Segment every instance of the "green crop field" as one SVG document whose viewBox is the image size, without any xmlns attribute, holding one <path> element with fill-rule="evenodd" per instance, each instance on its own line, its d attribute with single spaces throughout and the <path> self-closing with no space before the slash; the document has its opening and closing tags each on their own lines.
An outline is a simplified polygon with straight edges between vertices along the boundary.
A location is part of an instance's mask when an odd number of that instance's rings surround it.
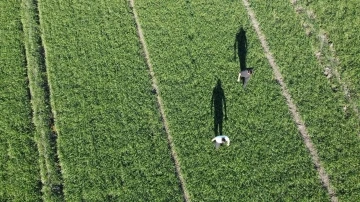
<svg viewBox="0 0 360 202">
<path fill-rule="evenodd" d="M 270 45 L 282 71 L 290 91 L 296 102 L 308 128 L 309 132 L 317 147 L 321 159 L 323 159 L 325 168 L 329 173 L 340 199 L 344 199 L 348 200 L 359 198 L 360 188 L 360 184 L 358 178 L 359 174 L 353 170 L 360 165 L 360 158 L 359 119 L 350 112 L 344 112 L 343 107 L 347 104 L 342 91 L 333 91 L 331 85 L 323 74 L 323 70 L 317 62 L 312 51 L 310 41 L 301 26 L 300 20 L 294 17 L 294 10 L 290 4 L 276 3 L 265 3 L 259 0 L 253 0 L 254 10 L 258 12 L 258 16 Z M 264 12 L 270 9 L 273 12 Z M 288 40 L 281 40 L 284 38 Z"/>
<path fill-rule="evenodd" d="M 21 19 L 21 8 L 20 3 L 13 1 L 2 1 L 0 4 L 0 32 L 1 36 L 0 41 L 0 153 L 1 157 L 0 162 L 0 201 L 38 201 L 41 197 L 40 188 L 41 190 L 41 183 L 39 173 L 38 157 L 37 148 L 34 139 L 34 128 L 31 119 L 31 109 L 26 67 L 25 49 L 23 41 L 23 37 Z"/>
<path fill-rule="evenodd" d="M 252 200 L 261 200 L 270 201 L 279 198 L 290 200 L 297 200 L 312 199 L 322 200 L 326 199 L 326 194 L 318 181 L 310 159 L 288 111 L 277 84 L 273 79 L 271 70 L 265 59 L 258 40 L 247 19 L 247 15 L 243 6 L 237 2 L 224 4 L 220 1 L 202 1 L 177 3 L 177 1 L 157 2 L 137 1 L 139 6 L 139 16 L 148 44 L 155 71 L 158 75 L 159 82 L 176 147 L 180 157 L 181 163 L 191 196 L 195 200 L 228 200 L 233 201 L 240 198 L 245 201 Z M 231 147 L 219 152 L 215 151 L 209 140 L 213 137 L 212 126 L 213 119 L 210 113 L 210 105 L 212 90 L 216 83 L 217 78 L 221 79 L 227 100 L 228 120 L 224 124 L 224 134 L 229 135 L 232 139 Z M 240 26 L 244 26 L 247 31 L 249 47 L 249 54 L 248 65 L 253 66 L 257 71 L 246 92 L 241 87 L 236 81 L 239 68 L 238 61 L 233 61 L 235 36 Z"/>
<path fill-rule="evenodd" d="M 360 77 L 360 70 L 358 67 L 360 64 L 360 59 L 358 56 L 360 53 L 360 37 L 359 33 L 360 29 L 358 25 L 360 22 L 360 6 L 357 0 L 345 1 L 338 1 L 334 2 L 327 0 L 321 1 L 311 1 L 307 6 L 312 9 L 313 9 L 317 16 L 314 20 L 317 25 L 329 36 L 333 44 L 340 62 L 339 66 L 342 78 L 348 83 L 351 95 L 355 101 L 358 109 L 360 108 L 360 87 L 359 83 Z"/>
<path fill-rule="evenodd" d="M 132 17 L 127 4 L 114 1 L 81 2 L 77 3 L 63 2 L 55 5 L 53 1 L 41 0 L 39 5 L 43 30 L 47 65 L 52 93 L 53 107 L 56 111 L 55 118 L 56 127 L 58 134 L 58 146 L 64 183 L 64 191 L 65 199 L 71 201 L 85 200 L 96 201 L 112 200 L 119 201 L 128 201 L 181 200 L 181 195 L 175 171 L 167 145 L 166 136 L 161 128 L 160 115 L 157 110 L 155 97 L 153 95 L 148 71 L 140 51 L 140 47 Z"/>
<path fill-rule="evenodd" d="M 360 52 L 358 28 L 353 26 L 358 22 L 358 6 L 354 0 L 348 2 L 284 0 L 278 1 L 248 0 L 265 38 L 259 37 L 243 1 L 199 0 L 135 0 L 133 9 L 130 1 L 103 0 L 87 1 L 24 0 L 1 2 L 0 77 L 0 201 L 187 201 L 187 193 L 190 201 L 329 201 L 335 197 L 340 201 L 357 201 L 360 197 L 360 116 L 356 111 L 359 107 L 359 61 L 356 55 Z M 287 88 L 314 145 L 316 153 L 335 193 L 332 197 L 320 177 L 319 171 L 283 94 L 284 88 L 278 80 L 260 41 L 265 40 L 282 75 Z M 229 136 L 231 143 L 216 150 L 211 140 L 214 136 L 214 113 L 213 98 L 220 95 L 213 92 L 219 81 L 224 92 L 227 119 L 223 121 L 223 135 Z M 245 90 L 237 80 L 241 63 L 254 68 L 254 72 Z M 342 80 L 327 77 L 323 70 L 328 67 L 336 68 Z M 246 36 L 246 60 L 241 60 L 242 42 Z M 324 32 L 335 52 L 325 50 Z M 351 99 L 344 94 L 343 84 L 348 86 Z M 141 41 L 139 32 L 143 32 L 145 41 Z M 316 56 L 320 48 L 323 60 Z M 151 61 L 153 73 L 148 65 Z M 166 116 L 161 115 L 162 108 Z"/>
</svg>

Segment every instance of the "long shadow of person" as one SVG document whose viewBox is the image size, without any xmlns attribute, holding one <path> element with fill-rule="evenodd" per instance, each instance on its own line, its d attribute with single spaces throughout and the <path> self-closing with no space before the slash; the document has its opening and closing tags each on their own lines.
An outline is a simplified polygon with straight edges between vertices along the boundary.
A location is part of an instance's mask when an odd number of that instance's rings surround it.
<svg viewBox="0 0 360 202">
<path fill-rule="evenodd" d="M 217 82 L 216 86 L 213 88 L 213 92 L 211 102 L 211 113 L 214 117 L 214 126 L 213 131 L 214 129 L 215 136 L 222 135 L 222 129 L 224 114 L 225 112 L 225 120 L 227 120 L 226 105 L 226 101 L 224 91 L 222 88 L 220 79 L 218 79 Z"/>
<path fill-rule="evenodd" d="M 236 60 L 236 51 L 239 58 L 240 66 L 240 71 L 244 71 L 247 67 L 246 62 L 246 57 L 248 45 L 247 43 L 246 32 L 243 28 L 241 25 L 235 37 L 234 50 L 234 60 Z"/>
</svg>

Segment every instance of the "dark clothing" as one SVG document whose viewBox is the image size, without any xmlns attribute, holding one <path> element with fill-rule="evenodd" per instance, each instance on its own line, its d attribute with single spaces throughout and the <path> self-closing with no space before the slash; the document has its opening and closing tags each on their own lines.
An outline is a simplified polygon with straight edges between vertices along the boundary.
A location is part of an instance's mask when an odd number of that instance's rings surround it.
<svg viewBox="0 0 360 202">
<path fill-rule="evenodd" d="M 243 83 L 243 88 L 245 88 L 250 78 L 251 77 L 241 77 L 242 85 Z"/>
</svg>

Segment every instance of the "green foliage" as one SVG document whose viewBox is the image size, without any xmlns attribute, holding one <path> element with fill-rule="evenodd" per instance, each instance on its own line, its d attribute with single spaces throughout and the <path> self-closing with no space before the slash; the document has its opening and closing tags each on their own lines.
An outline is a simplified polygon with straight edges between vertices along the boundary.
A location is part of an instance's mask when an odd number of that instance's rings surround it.
<svg viewBox="0 0 360 202">
<path fill-rule="evenodd" d="M 182 201 L 182 195 L 169 149 L 144 58 L 136 32 L 133 17 L 127 1 L 62 1 L 38 0 L 41 20 L 41 33 L 36 25 L 36 4 L 24 0 L 22 9 L 19 2 L 1 1 L 0 78 L 0 155 L 0 201 L 41 201 L 39 169 L 42 177 L 44 200 L 52 201 L 53 184 L 62 184 L 61 176 L 57 173 L 53 159 L 55 153 L 48 153 L 51 146 L 48 141 L 50 104 L 45 91 L 47 79 L 51 92 L 51 106 L 54 110 L 55 124 L 53 128 L 59 135 L 57 144 L 64 183 L 64 193 L 66 201 Z M 293 121 L 272 71 L 241 2 L 209 0 L 188 1 L 136 0 L 136 5 L 162 96 L 170 130 L 192 201 L 312 201 L 326 201 L 329 197 L 319 180 L 310 157 Z M 323 74 L 323 69 L 317 62 L 311 47 L 315 45 L 304 33 L 301 22 L 290 2 L 252 0 L 251 3 L 292 96 L 315 144 L 325 168 L 340 200 L 355 201 L 360 197 L 359 171 L 360 159 L 359 122 L 355 115 L 342 109 L 347 103 L 341 91 L 336 92 Z M 358 28 L 351 26 L 358 21 L 357 6 L 354 0 L 348 3 L 323 0 L 309 3 L 317 15 L 316 22 L 327 30 L 342 63 L 342 77 L 350 82 L 354 100 L 358 101 L 359 85 L 355 85 L 360 75 L 356 66 L 359 62 L 355 56 L 358 51 Z M 213 137 L 213 118 L 210 113 L 212 90 L 219 77 L 222 81 L 227 103 L 228 120 L 224 122 L 224 134 L 230 136 L 231 144 L 216 151 L 210 141 Z M 241 25 L 246 31 L 248 42 L 247 66 L 256 69 L 245 91 L 236 81 L 240 62 L 233 59 L 235 36 Z M 41 59 L 41 34 L 44 41 L 49 78 L 47 78 Z M 32 114 L 27 80 L 36 96 L 32 100 L 35 130 L 31 122 Z M 32 136 L 37 136 L 38 151 Z M 30 70 L 27 76 L 26 64 Z"/>
<path fill-rule="evenodd" d="M 249 22 L 247 14 L 241 3 L 226 1 L 153 1 L 137 0 L 137 6 L 139 15 L 156 75 L 158 80 L 175 146 L 181 160 L 181 167 L 193 200 L 216 201 L 242 201 L 309 200 L 326 200 L 328 196 L 320 183 L 308 153 L 290 115 L 277 83 L 272 76 L 272 71 L 264 55 L 258 39 Z M 221 78 L 227 101 L 228 120 L 224 122 L 224 134 L 231 138 L 231 146 L 216 151 L 210 141 L 213 137 L 213 118 L 210 113 L 210 105 L 212 90 L 216 83 L 217 78 Z M 255 73 L 245 92 L 236 81 L 239 69 L 238 60 L 233 62 L 235 36 L 241 25 L 246 31 L 249 46 L 247 66 L 255 68 Z"/>
<path fill-rule="evenodd" d="M 357 107 L 360 110 L 360 87 L 359 83 L 360 77 L 360 59 L 358 56 L 360 53 L 360 42 L 359 33 L 360 29 L 359 26 L 353 26 L 360 24 L 360 6 L 357 0 L 339 1 L 321 0 L 323 1 L 313 1 L 309 4 L 309 8 L 313 9 L 316 15 L 315 22 L 321 26 L 325 31 L 333 44 L 340 61 L 341 73 L 342 78 L 348 83 L 351 91 L 352 99 L 356 101 Z"/>
<path fill-rule="evenodd" d="M 57 2 L 48 0 L 41 0 L 39 5 L 42 22 L 47 64 L 52 93 L 53 108 L 56 112 L 55 117 L 56 128 L 58 132 L 58 143 L 62 172 L 64 180 L 64 193 L 66 201 L 77 201 L 81 200 L 90 201 L 179 201 L 182 197 L 166 140 L 166 135 L 163 131 L 155 97 L 152 92 L 148 70 L 144 62 L 135 28 L 133 19 L 126 1 L 91 1 L 82 1 L 78 2 L 68 1 Z"/>
<path fill-rule="evenodd" d="M 38 155 L 35 143 L 33 139 L 34 133 L 34 129 L 31 120 L 31 108 L 26 75 L 26 66 L 25 53 L 23 41 L 22 25 L 20 19 L 20 3 L 17 1 L 0 1 L 0 31 L 1 35 L 0 40 L 0 134 L 0 201 L 38 201 L 41 199 L 39 170 L 37 161 Z"/>
<path fill-rule="evenodd" d="M 52 117 L 48 87 L 45 63 L 45 59 L 42 53 L 43 49 L 39 27 L 39 18 L 37 9 L 37 6 L 33 0 L 24 0 L 22 3 L 22 21 L 25 38 L 25 45 L 27 64 L 29 85 L 31 96 L 31 100 L 33 112 L 33 121 L 36 131 L 36 139 L 39 155 L 39 160 L 42 185 L 43 200 L 48 201 L 63 201 L 62 190 L 62 180 L 56 152 L 56 138 L 54 138 L 55 132 L 51 120 Z"/>
<path fill-rule="evenodd" d="M 340 200 L 349 201 L 355 201 L 359 198 L 360 188 L 359 173 L 358 169 L 360 161 L 359 121 L 355 115 L 342 110 L 346 101 L 341 91 L 334 92 L 326 77 L 323 74 L 323 70 L 317 62 L 311 48 L 312 46 L 311 41 L 305 34 L 300 21 L 290 3 L 286 4 L 278 2 L 266 2 L 259 0 L 254 0 L 252 5 L 257 15 L 264 33 L 268 40 L 271 49 L 284 76 L 290 92 L 299 108 L 299 111 L 303 118 L 310 134 L 316 146 L 321 159 Z"/>
</svg>

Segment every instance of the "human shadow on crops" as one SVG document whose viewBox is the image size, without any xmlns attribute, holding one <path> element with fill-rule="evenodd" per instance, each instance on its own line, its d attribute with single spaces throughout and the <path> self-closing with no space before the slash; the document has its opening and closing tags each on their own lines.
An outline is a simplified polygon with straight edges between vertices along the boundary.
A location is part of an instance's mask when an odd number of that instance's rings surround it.
<svg viewBox="0 0 360 202">
<path fill-rule="evenodd" d="M 235 38 L 234 47 L 234 61 L 236 61 L 236 53 L 238 57 L 240 65 L 240 71 L 242 71 L 246 70 L 247 66 L 246 64 L 247 46 L 248 48 L 246 33 L 242 26 L 241 26 L 236 34 Z"/>
<path fill-rule="evenodd" d="M 215 136 L 222 135 L 223 133 L 222 129 L 224 116 L 225 114 L 225 120 L 227 119 L 226 104 L 226 100 L 224 92 L 221 85 L 221 80 L 219 79 L 218 78 L 216 86 L 213 89 L 213 91 L 211 101 L 211 115 L 213 115 L 214 121 L 214 128 L 213 128 Z"/>
</svg>

